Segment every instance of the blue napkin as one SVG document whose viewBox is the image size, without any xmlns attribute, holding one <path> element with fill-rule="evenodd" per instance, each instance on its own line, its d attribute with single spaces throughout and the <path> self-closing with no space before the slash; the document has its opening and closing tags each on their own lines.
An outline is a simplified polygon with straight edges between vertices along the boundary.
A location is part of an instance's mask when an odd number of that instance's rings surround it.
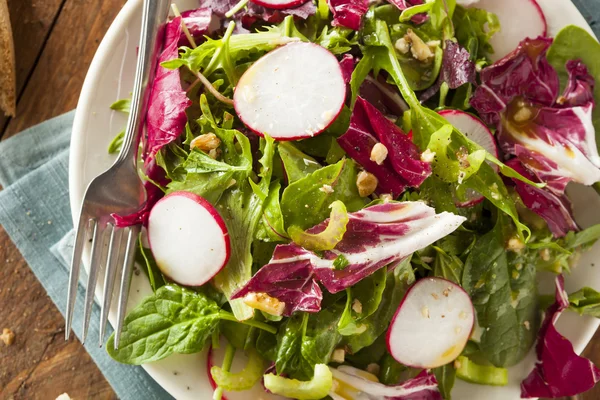
<svg viewBox="0 0 600 400">
<path fill-rule="evenodd" d="M 66 307 L 66 289 L 68 281 L 68 268 L 73 237 L 68 191 L 68 159 L 70 138 L 74 112 L 70 112 L 21 133 L 0 143 L 0 185 L 5 188 L 0 193 L 0 222 L 15 244 L 60 311 L 64 315 Z M 157 400 L 172 399 L 141 367 L 122 365 L 112 360 L 105 351 L 93 340 L 84 346 L 113 388 L 119 398 L 124 400 L 131 399 Z M 94 304 L 89 337 L 98 338 L 100 312 L 98 304 Z M 82 312 L 75 312 L 73 324 L 76 335 L 80 338 L 82 323 Z M 83 306 L 84 290 L 80 284 L 77 300 L 78 306 Z"/>
<path fill-rule="evenodd" d="M 51 298 L 63 315 L 66 307 L 65 289 L 67 285 L 73 235 L 68 193 L 68 161 L 69 145 L 74 112 L 70 112 L 21 133 L 0 143 L 0 186 L 5 188 L 0 194 L 0 221 Z M 115 362 L 95 342 L 84 346 L 113 388 L 120 399 L 162 400 L 171 398 L 141 367 L 127 366 Z M 596 34 L 600 37 L 600 0 L 573 0 Z M 94 305 L 89 337 L 98 337 L 99 306 Z M 81 313 L 75 312 L 73 324 L 76 335 L 80 337 L 82 324 Z M 84 290 L 80 285 L 77 300 L 79 305 L 83 304 Z"/>
</svg>

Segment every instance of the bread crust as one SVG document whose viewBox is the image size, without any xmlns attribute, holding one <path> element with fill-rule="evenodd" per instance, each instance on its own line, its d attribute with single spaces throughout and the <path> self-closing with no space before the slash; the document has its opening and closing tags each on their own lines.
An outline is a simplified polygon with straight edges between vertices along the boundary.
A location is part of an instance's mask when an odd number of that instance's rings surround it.
<svg viewBox="0 0 600 400">
<path fill-rule="evenodd" d="M 15 55 L 13 38 L 8 8 L 7 0 L 0 0 L 0 107 L 6 115 L 14 117 L 16 112 L 16 83 L 15 60 Z"/>
</svg>

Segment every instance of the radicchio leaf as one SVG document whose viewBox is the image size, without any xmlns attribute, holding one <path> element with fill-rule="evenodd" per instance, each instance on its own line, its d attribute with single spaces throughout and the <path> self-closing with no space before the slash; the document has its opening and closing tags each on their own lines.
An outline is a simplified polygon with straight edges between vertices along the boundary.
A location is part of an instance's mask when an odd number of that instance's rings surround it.
<svg viewBox="0 0 600 400">
<path fill-rule="evenodd" d="M 579 356 L 575 353 L 571 343 L 557 331 L 555 325 L 562 312 L 569 307 L 569 299 L 564 287 L 564 277 L 560 274 L 556 279 L 556 302 L 546 310 L 545 318 L 539 331 L 536 352 L 538 360 L 534 369 L 521 384 L 521 398 L 536 398 L 540 397 L 553 398 L 575 396 L 591 389 L 600 379 L 600 370 L 591 361 Z"/>
<path fill-rule="evenodd" d="M 316 7 L 312 1 L 308 1 L 297 7 L 282 9 L 270 9 L 263 7 L 251 2 L 249 2 L 245 8 L 236 13 L 234 17 L 238 20 L 241 20 L 244 27 L 248 28 L 257 21 L 262 21 L 273 24 L 281 22 L 288 15 L 292 15 L 306 20 L 309 16 L 316 14 Z M 232 9 L 240 0 L 200 0 L 200 7 L 210 9 L 219 17 L 224 18 L 226 13 Z"/>
<path fill-rule="evenodd" d="M 145 165 L 145 174 L 151 180 L 166 187 L 167 180 L 163 170 L 155 164 L 154 157 L 161 148 L 177 139 L 184 130 L 187 120 L 185 110 L 192 104 L 181 85 L 180 73 L 178 69 L 170 70 L 163 67 L 159 64 L 178 57 L 178 42 L 182 34 L 181 17 L 177 17 L 168 23 L 165 30 L 164 45 L 163 50 L 159 58 L 156 73 L 151 92 L 146 116 L 147 134 L 144 153 Z M 163 194 L 161 190 L 148 180 L 144 185 L 146 189 L 146 202 L 142 209 L 130 215 L 124 216 L 113 215 L 117 227 L 124 227 L 142 223 L 146 224 L 150 210 Z"/>
<path fill-rule="evenodd" d="M 505 154 L 514 155 L 558 196 L 562 195 L 567 184 L 572 181 L 590 185 L 600 180 L 600 163 L 592 120 L 594 82 L 584 65 L 576 61 L 569 63 L 570 80 L 564 94 L 558 98 L 558 80 L 556 71 L 550 66 L 545 55 L 551 39 L 539 38 L 535 40 L 527 39 L 512 53 L 497 63 L 483 70 L 481 74 L 482 84 L 476 91 L 471 104 L 487 122 L 497 126 L 499 143 Z"/>
<path fill-rule="evenodd" d="M 317 254 L 295 244 L 281 245 L 277 246 L 270 262 L 259 270 L 232 298 L 241 298 L 252 292 L 265 293 L 285 303 L 284 315 L 289 315 L 297 310 L 316 312 L 320 310 L 321 293 L 316 282 L 320 282 L 330 293 L 336 293 L 354 285 L 367 276 L 391 263 L 397 262 L 452 232 L 461 225 L 465 218 L 449 213 L 436 214 L 434 209 L 421 202 L 403 202 L 376 205 L 348 215 L 349 219 L 344 236 L 334 249 Z M 315 234 L 323 231 L 328 226 L 328 220 L 306 231 Z"/>
<path fill-rule="evenodd" d="M 214 26 L 213 21 L 213 13 L 211 9 L 207 8 L 197 8 L 199 9 L 188 10 L 181 13 L 182 20 L 190 34 L 198 44 L 202 40 L 204 35 L 208 34 Z M 178 46 L 191 46 L 184 32 L 181 32 L 178 44 Z"/>
<path fill-rule="evenodd" d="M 357 61 L 351 54 L 344 54 L 340 62 L 340 66 L 345 83 L 349 84 Z"/>
<path fill-rule="evenodd" d="M 423 371 L 415 377 L 397 385 L 385 385 L 379 382 L 375 382 L 365 378 L 362 371 L 350 366 L 343 365 L 336 368 L 330 368 L 334 378 L 366 395 L 366 398 L 373 398 L 389 400 L 441 400 L 443 399 L 438 387 L 438 383 L 433 373 L 427 371 Z"/>
<path fill-rule="evenodd" d="M 417 147 L 401 129 L 382 114 L 378 109 L 362 98 L 358 96 L 348 131 L 337 140 L 339 144 L 349 156 L 358 162 L 368 171 L 376 176 L 379 181 L 377 191 L 381 193 L 389 193 L 396 197 L 400 195 L 407 186 L 418 187 L 431 173 L 431 165 L 420 160 L 421 154 Z M 388 149 L 388 155 L 382 164 L 380 165 L 370 159 L 371 150 L 379 141 Z"/>
<path fill-rule="evenodd" d="M 558 195 L 546 189 L 540 189 L 516 179 L 512 179 L 516 187 L 517 192 L 521 198 L 525 206 L 544 219 L 547 223 L 549 228 L 555 237 L 563 237 L 570 231 L 578 231 L 579 229 L 572 215 L 571 205 L 568 199 L 565 195 Z M 535 182 L 538 182 L 537 178 L 522 166 L 521 162 L 517 159 L 511 159 L 506 164 L 525 177 Z"/>
<path fill-rule="evenodd" d="M 334 17 L 332 23 L 333 26 L 342 26 L 359 31 L 363 15 L 367 12 L 369 3 L 368 0 L 329 0 L 328 3 Z"/>
<path fill-rule="evenodd" d="M 399 93 L 396 86 L 394 86 L 386 82 L 381 72 L 376 79 L 369 75 L 367 76 L 361 85 L 359 91 L 361 97 L 376 108 L 386 116 L 397 118 L 401 117 L 405 112 L 409 110 L 409 107 Z"/>
<path fill-rule="evenodd" d="M 395 5 L 398 9 L 402 11 L 406 9 L 417 5 L 424 4 L 424 0 L 388 0 L 391 4 Z M 422 24 L 428 20 L 428 16 L 425 12 L 420 14 L 415 14 L 410 20 L 416 24 Z"/>
<path fill-rule="evenodd" d="M 436 94 L 440 89 L 444 81 L 450 89 L 456 89 L 467 83 L 476 83 L 476 73 L 475 64 L 471 60 L 471 56 L 469 52 L 459 44 L 451 40 L 447 40 L 446 45 L 444 49 L 442 65 L 438 79 L 435 85 L 423 92 L 420 97 L 420 102 L 425 102 Z"/>
</svg>

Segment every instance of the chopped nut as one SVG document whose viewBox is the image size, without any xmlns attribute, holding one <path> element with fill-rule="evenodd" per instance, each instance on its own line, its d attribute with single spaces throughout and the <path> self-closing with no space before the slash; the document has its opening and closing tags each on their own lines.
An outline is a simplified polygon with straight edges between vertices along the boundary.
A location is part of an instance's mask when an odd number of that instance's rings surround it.
<svg viewBox="0 0 600 400">
<path fill-rule="evenodd" d="M 0 336 L 0 340 L 3 341 L 6 346 L 12 345 L 14 343 L 15 335 L 10 329 L 6 328 L 4 328 L 1 335 Z"/>
<path fill-rule="evenodd" d="M 330 194 L 334 193 L 334 188 L 333 190 L 332 186 L 324 184 L 319 190 L 324 193 Z"/>
<path fill-rule="evenodd" d="M 368 372 L 375 375 L 378 375 L 380 371 L 380 367 L 379 365 L 375 363 L 372 363 L 368 365 L 366 369 L 367 371 Z"/>
<path fill-rule="evenodd" d="M 426 318 L 430 318 L 430 315 L 428 307 L 424 306 L 423 306 L 421 310 L 421 312 L 422 316 Z"/>
<path fill-rule="evenodd" d="M 550 259 L 550 250 L 547 248 L 545 248 L 540 251 L 540 256 L 543 261 L 549 261 Z"/>
<path fill-rule="evenodd" d="M 527 330 L 530 330 L 530 322 L 528 321 L 524 321 L 523 324 Z"/>
<path fill-rule="evenodd" d="M 285 303 L 265 293 L 261 293 L 251 292 L 246 295 L 243 299 L 244 303 L 249 306 L 256 309 L 260 310 L 272 315 L 278 316 L 282 315 L 286 305 Z"/>
<path fill-rule="evenodd" d="M 388 155 L 388 150 L 384 144 L 380 143 L 376 143 L 371 150 L 370 159 L 372 161 L 379 165 L 382 165 Z"/>
<path fill-rule="evenodd" d="M 66 393 L 64 393 L 60 395 L 55 399 L 58 400 L 71 400 L 70 396 Z"/>
<path fill-rule="evenodd" d="M 462 365 L 460 361 L 457 358 L 454 362 L 454 367 L 455 369 L 459 369 Z"/>
<path fill-rule="evenodd" d="M 436 153 L 431 151 L 430 149 L 426 149 L 421 155 L 421 161 L 429 163 L 433 162 L 435 158 L 436 154 Z"/>
<path fill-rule="evenodd" d="M 345 350 L 340 348 L 334 350 L 331 357 L 331 361 L 338 363 L 343 363 L 345 360 Z"/>
<path fill-rule="evenodd" d="M 199 136 L 193 139 L 190 144 L 191 150 L 196 148 L 204 152 L 208 153 L 212 150 L 216 149 L 220 146 L 221 142 L 219 138 L 213 133 L 208 133 Z"/>
<path fill-rule="evenodd" d="M 376 189 L 378 184 L 378 180 L 374 175 L 370 173 L 365 171 L 361 171 L 358 175 L 356 184 L 361 197 L 366 197 L 374 193 Z"/>
<path fill-rule="evenodd" d="M 384 203 L 388 203 L 394 200 L 391 194 L 382 194 L 380 197 L 380 198 Z"/>
<path fill-rule="evenodd" d="M 221 150 L 219 149 L 211 149 L 208 153 L 209 157 L 216 160 L 220 155 L 221 154 Z"/>
<path fill-rule="evenodd" d="M 403 54 L 407 54 L 410 50 L 410 43 L 404 38 L 399 38 L 395 43 L 395 47 L 399 52 Z"/>
<path fill-rule="evenodd" d="M 362 313 L 362 304 L 358 299 L 354 299 L 353 301 L 352 308 L 355 312 L 359 314 Z"/>
<path fill-rule="evenodd" d="M 525 245 L 523 241 L 522 241 L 517 237 L 513 237 L 508 240 L 507 245 L 507 249 L 515 252 L 519 252 L 521 250 L 525 248 Z"/>
<path fill-rule="evenodd" d="M 434 49 L 441 46 L 441 41 L 439 40 L 431 40 L 425 43 L 429 46 L 429 47 Z"/>
<path fill-rule="evenodd" d="M 405 39 L 411 43 L 411 52 L 414 58 L 420 61 L 428 61 L 435 56 L 430 48 L 412 29 L 408 29 Z"/>
</svg>

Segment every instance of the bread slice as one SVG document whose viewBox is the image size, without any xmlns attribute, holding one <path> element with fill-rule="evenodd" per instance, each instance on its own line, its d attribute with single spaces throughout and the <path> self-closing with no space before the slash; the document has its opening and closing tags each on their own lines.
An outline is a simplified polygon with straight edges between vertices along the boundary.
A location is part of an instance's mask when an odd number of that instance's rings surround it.
<svg viewBox="0 0 600 400">
<path fill-rule="evenodd" d="M 15 66 L 14 45 L 9 14 L 7 0 L 0 0 L 0 107 L 7 116 L 15 116 L 16 110 L 16 77 Z"/>
</svg>

